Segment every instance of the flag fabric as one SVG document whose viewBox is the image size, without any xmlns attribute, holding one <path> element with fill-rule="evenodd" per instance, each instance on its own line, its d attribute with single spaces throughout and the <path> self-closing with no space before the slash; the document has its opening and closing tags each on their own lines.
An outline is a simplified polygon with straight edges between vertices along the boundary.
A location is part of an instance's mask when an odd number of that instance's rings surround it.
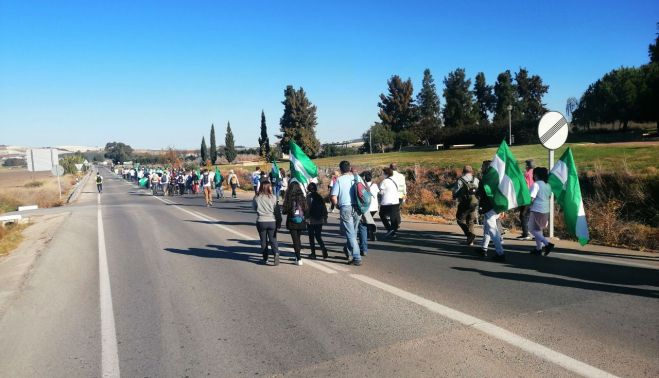
<svg viewBox="0 0 659 378">
<path fill-rule="evenodd" d="M 531 201 L 529 190 L 524 177 L 513 154 L 504 140 L 501 144 L 492 160 L 490 168 L 484 175 L 483 180 L 484 191 L 492 203 L 494 211 L 498 213 L 522 206 L 529 205 Z"/>
<path fill-rule="evenodd" d="M 557 201 L 563 211 L 564 219 L 568 232 L 576 237 L 581 245 L 587 244 L 589 240 L 589 234 L 578 177 L 578 172 L 575 165 L 571 149 L 568 147 L 561 157 L 551 170 L 548 182 Z"/>
<path fill-rule="evenodd" d="M 273 160 L 272 163 L 272 167 L 270 176 L 272 181 L 273 179 L 275 183 L 281 181 L 281 177 L 279 168 L 275 160 Z"/>
<path fill-rule="evenodd" d="M 317 167 L 296 143 L 292 139 L 289 142 L 290 157 L 289 155 L 292 181 L 298 181 L 305 189 L 307 184 L 317 177 L 318 173 Z"/>
</svg>

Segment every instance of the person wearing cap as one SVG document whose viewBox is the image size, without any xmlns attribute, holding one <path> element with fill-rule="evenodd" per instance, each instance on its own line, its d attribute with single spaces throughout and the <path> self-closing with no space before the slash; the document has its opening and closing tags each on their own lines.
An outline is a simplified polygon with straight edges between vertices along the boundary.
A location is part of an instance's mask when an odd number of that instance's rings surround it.
<svg viewBox="0 0 659 378">
<path fill-rule="evenodd" d="M 463 169 L 462 175 L 457 182 L 453 194 L 453 198 L 458 200 L 458 206 L 456 214 L 456 220 L 458 224 L 467 238 L 466 244 L 472 246 L 475 239 L 474 228 L 478 215 L 478 206 L 479 202 L 476 194 L 479 184 L 478 178 L 474 177 L 474 169 L 469 165 L 465 165 Z"/>
<path fill-rule="evenodd" d="M 529 233 L 529 229 L 528 224 L 529 224 L 530 206 L 519 206 L 519 214 L 522 231 L 522 234 L 516 239 L 521 240 L 531 240 L 532 238 Z M 530 190 L 534 184 L 533 171 L 535 167 L 534 160 L 530 159 L 525 161 L 526 169 L 524 175 L 527 186 Z"/>
</svg>

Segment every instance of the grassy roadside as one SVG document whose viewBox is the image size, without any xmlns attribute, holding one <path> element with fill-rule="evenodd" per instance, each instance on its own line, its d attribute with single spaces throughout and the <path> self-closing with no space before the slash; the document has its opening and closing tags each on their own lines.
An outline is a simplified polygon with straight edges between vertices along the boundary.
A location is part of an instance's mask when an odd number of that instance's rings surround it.
<svg viewBox="0 0 659 378">
<path fill-rule="evenodd" d="M 0 226 L 0 256 L 5 256 L 18 247 L 18 245 L 22 242 L 24 238 L 21 232 L 29 226 L 25 224 L 8 224 L 5 226 Z"/>
</svg>

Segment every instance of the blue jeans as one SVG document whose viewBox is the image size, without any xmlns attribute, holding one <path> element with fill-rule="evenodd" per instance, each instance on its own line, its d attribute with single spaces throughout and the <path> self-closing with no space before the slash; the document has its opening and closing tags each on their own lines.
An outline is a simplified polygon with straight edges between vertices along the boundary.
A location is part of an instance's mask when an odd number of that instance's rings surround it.
<svg viewBox="0 0 659 378">
<path fill-rule="evenodd" d="M 361 259 L 359 245 L 357 241 L 357 235 L 360 222 L 360 217 L 359 215 L 352 206 L 342 206 L 340 209 L 340 226 L 341 232 L 346 236 L 346 246 L 349 252 L 351 252 L 355 261 L 360 261 Z"/>
<path fill-rule="evenodd" d="M 365 256 L 367 254 L 368 248 L 368 225 L 364 223 L 360 222 L 359 221 L 358 232 L 358 240 L 361 253 Z"/>
</svg>

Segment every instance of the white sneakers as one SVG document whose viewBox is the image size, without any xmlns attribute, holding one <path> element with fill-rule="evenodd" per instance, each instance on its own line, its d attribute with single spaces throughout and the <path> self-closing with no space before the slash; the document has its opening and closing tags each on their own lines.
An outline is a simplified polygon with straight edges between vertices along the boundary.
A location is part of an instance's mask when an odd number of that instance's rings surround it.
<svg viewBox="0 0 659 378">
<path fill-rule="evenodd" d="M 295 264 L 298 266 L 302 266 L 303 265 L 303 261 L 300 259 L 301 260 L 296 260 Z"/>
</svg>

